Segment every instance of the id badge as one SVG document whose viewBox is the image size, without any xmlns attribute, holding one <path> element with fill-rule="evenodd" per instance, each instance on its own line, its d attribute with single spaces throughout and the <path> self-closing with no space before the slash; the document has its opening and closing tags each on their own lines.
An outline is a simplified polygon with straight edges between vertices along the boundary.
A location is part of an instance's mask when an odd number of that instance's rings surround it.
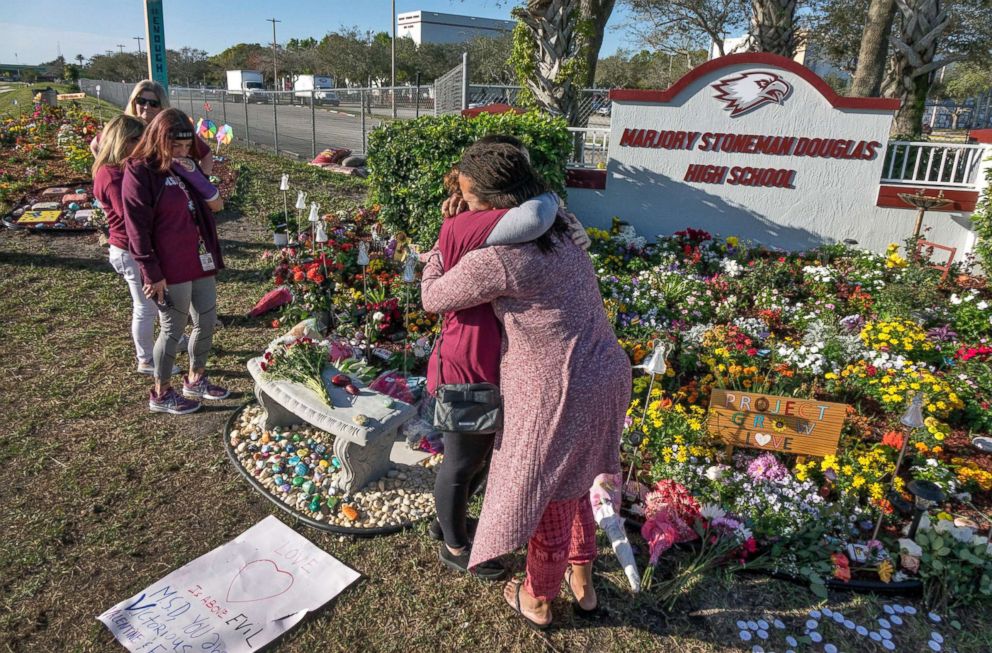
<svg viewBox="0 0 992 653">
<path fill-rule="evenodd" d="M 215 264 L 211 253 L 207 252 L 199 255 L 200 262 L 202 267 L 203 271 L 213 271 L 215 268 Z"/>
</svg>

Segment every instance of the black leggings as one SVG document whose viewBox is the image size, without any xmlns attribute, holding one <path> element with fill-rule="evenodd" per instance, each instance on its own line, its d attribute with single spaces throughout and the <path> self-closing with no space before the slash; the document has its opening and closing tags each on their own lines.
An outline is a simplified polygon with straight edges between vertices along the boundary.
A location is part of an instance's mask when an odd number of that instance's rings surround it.
<svg viewBox="0 0 992 653">
<path fill-rule="evenodd" d="M 443 433 L 444 457 L 436 478 L 434 495 L 437 513 L 446 544 L 453 548 L 467 547 L 470 543 L 466 528 L 467 509 L 469 500 L 482 484 L 487 476 L 496 434 L 483 435 L 454 433 Z"/>
</svg>

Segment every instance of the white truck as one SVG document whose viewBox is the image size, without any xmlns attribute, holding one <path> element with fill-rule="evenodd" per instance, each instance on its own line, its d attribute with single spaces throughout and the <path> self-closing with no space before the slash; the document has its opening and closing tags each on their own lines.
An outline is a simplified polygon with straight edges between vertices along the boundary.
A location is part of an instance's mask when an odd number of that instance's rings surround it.
<svg viewBox="0 0 992 653">
<path fill-rule="evenodd" d="M 338 97 L 334 90 L 333 78 L 329 76 L 303 74 L 294 76 L 294 96 L 304 101 L 304 103 L 308 102 L 312 91 L 314 99 L 318 104 L 325 104 L 333 106 L 339 106 L 340 102 Z"/>
<path fill-rule="evenodd" d="M 227 90 L 228 94 L 235 96 L 235 100 L 246 102 L 254 101 L 261 102 L 265 102 L 264 85 L 261 71 L 251 70 L 226 70 L 227 80 Z"/>
</svg>

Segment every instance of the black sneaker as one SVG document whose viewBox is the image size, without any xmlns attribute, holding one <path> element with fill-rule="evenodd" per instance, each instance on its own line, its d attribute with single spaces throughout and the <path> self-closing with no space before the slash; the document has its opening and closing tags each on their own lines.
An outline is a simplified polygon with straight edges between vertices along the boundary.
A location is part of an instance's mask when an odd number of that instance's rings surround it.
<svg viewBox="0 0 992 653">
<path fill-rule="evenodd" d="M 468 565 L 470 557 L 470 550 L 467 546 L 460 554 L 453 554 L 443 542 L 439 548 L 439 559 L 445 566 L 454 571 L 468 573 Z M 494 561 L 486 561 L 476 567 L 472 574 L 482 580 L 495 581 L 501 580 L 508 575 L 508 569 L 498 562 Z"/>
<path fill-rule="evenodd" d="M 436 517 L 431 523 L 429 527 L 429 534 L 431 538 L 439 541 L 443 541 L 443 533 L 439 521 Z M 470 539 L 474 539 L 477 529 L 479 519 L 470 516 L 466 518 L 466 527 L 467 533 Z"/>
</svg>

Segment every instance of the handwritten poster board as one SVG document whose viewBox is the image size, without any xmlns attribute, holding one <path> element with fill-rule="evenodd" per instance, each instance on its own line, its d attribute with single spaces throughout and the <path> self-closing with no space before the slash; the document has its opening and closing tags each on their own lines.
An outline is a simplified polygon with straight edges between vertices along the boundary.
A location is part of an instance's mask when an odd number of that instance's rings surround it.
<svg viewBox="0 0 992 653">
<path fill-rule="evenodd" d="M 104 612 L 98 618 L 127 650 L 151 653 L 181 651 L 199 651 L 240 653 L 258 650 L 294 626 L 310 612 L 320 608 L 360 576 L 271 515 L 231 541 L 203 555 Z"/>
<path fill-rule="evenodd" d="M 835 454 L 848 407 L 844 404 L 771 395 L 714 389 L 711 394 L 707 425 L 709 432 L 729 445 L 802 455 L 823 456 Z"/>
</svg>

